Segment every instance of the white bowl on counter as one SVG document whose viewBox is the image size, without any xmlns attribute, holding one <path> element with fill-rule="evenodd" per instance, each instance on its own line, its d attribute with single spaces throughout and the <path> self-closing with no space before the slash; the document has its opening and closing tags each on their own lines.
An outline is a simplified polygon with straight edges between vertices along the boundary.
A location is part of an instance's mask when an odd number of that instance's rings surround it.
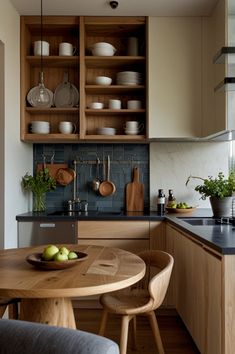
<svg viewBox="0 0 235 354">
<path fill-rule="evenodd" d="M 111 85 L 112 81 L 113 80 L 109 77 L 105 76 L 97 76 L 95 79 L 95 84 L 99 85 L 103 85 L 106 86 Z"/>
<path fill-rule="evenodd" d="M 103 109 L 104 105 L 103 103 L 99 102 L 91 102 L 88 106 L 88 108 L 93 109 Z"/>
<path fill-rule="evenodd" d="M 89 48 L 93 56 L 113 56 L 115 54 L 116 50 L 113 46 L 112 44 L 104 42 L 99 42 L 94 44 Z"/>
<path fill-rule="evenodd" d="M 116 129 L 111 127 L 99 127 L 101 128 L 97 128 L 97 134 L 100 135 L 115 135 L 116 133 Z"/>
</svg>

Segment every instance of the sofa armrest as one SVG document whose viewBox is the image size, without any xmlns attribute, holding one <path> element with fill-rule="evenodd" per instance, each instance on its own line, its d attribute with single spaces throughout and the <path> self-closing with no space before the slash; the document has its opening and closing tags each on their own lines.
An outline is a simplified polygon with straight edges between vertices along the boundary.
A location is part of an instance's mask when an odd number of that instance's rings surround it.
<svg viewBox="0 0 235 354">
<path fill-rule="evenodd" d="M 104 337 L 90 333 L 78 330 L 52 326 L 24 321 L 4 319 L 0 319 L 0 344 L 1 352 L 5 354 L 17 354 L 21 353 L 34 354 L 62 354 L 66 353 L 79 354 L 119 354 L 119 348 L 116 343 Z"/>
</svg>

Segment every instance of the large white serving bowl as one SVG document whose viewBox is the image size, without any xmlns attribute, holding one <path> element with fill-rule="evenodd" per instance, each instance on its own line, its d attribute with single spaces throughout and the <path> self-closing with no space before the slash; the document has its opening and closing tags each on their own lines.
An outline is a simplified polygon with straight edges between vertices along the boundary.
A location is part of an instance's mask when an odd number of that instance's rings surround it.
<svg viewBox="0 0 235 354">
<path fill-rule="evenodd" d="M 113 56 L 115 54 L 116 50 L 112 44 L 104 42 L 100 42 L 93 44 L 90 48 L 91 51 L 93 56 Z"/>
</svg>

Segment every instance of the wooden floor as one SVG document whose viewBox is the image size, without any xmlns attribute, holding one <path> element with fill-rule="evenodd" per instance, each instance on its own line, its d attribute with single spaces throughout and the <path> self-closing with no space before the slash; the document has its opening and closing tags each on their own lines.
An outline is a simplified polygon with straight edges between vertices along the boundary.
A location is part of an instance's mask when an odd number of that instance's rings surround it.
<svg viewBox="0 0 235 354">
<path fill-rule="evenodd" d="M 157 317 L 164 348 L 165 350 L 165 354 L 192 354 L 199 353 L 184 325 L 179 317 L 174 315 L 161 315 Z M 138 317 L 137 320 L 137 350 L 133 351 L 128 345 L 128 354 L 156 354 L 157 350 L 154 343 L 150 327 L 146 318 Z M 98 333 L 102 310 L 75 309 L 75 316 L 77 324 L 77 328 L 94 333 Z M 120 327 L 120 318 L 117 316 L 113 316 L 109 315 L 107 330 L 106 336 L 111 339 L 119 343 Z"/>
</svg>

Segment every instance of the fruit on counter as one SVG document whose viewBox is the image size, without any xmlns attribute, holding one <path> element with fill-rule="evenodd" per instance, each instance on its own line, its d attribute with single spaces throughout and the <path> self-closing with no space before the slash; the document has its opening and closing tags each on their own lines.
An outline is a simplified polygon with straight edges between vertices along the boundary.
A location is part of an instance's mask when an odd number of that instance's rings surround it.
<svg viewBox="0 0 235 354">
<path fill-rule="evenodd" d="M 77 254 L 73 251 L 70 251 L 68 255 L 68 259 L 70 260 L 77 259 L 78 258 Z"/>
<path fill-rule="evenodd" d="M 49 246 L 45 247 L 44 252 L 43 250 L 42 258 L 47 261 L 52 260 L 55 255 L 56 254 L 60 251 L 59 250 L 57 246 L 53 245 L 47 245 Z"/>
<path fill-rule="evenodd" d="M 57 246 L 53 245 L 49 245 L 45 247 L 42 254 L 42 260 L 49 261 L 55 261 L 59 262 L 71 260 L 74 260 L 78 258 L 78 256 L 76 252 L 68 249 L 67 247 L 63 246 L 59 248 Z"/>
<path fill-rule="evenodd" d="M 188 209 L 193 207 L 189 206 L 186 202 L 180 202 L 179 204 L 178 202 L 176 208 L 179 209 Z"/>
<path fill-rule="evenodd" d="M 167 207 L 170 208 L 177 208 L 177 202 L 175 201 L 170 201 L 167 203 Z"/>
<path fill-rule="evenodd" d="M 60 247 L 59 251 L 60 251 L 68 255 L 70 251 L 64 246 L 62 247 Z"/>
<path fill-rule="evenodd" d="M 54 256 L 53 259 L 55 261 L 61 262 L 62 261 L 67 261 L 68 259 L 68 255 L 62 251 L 57 252 Z"/>
</svg>

